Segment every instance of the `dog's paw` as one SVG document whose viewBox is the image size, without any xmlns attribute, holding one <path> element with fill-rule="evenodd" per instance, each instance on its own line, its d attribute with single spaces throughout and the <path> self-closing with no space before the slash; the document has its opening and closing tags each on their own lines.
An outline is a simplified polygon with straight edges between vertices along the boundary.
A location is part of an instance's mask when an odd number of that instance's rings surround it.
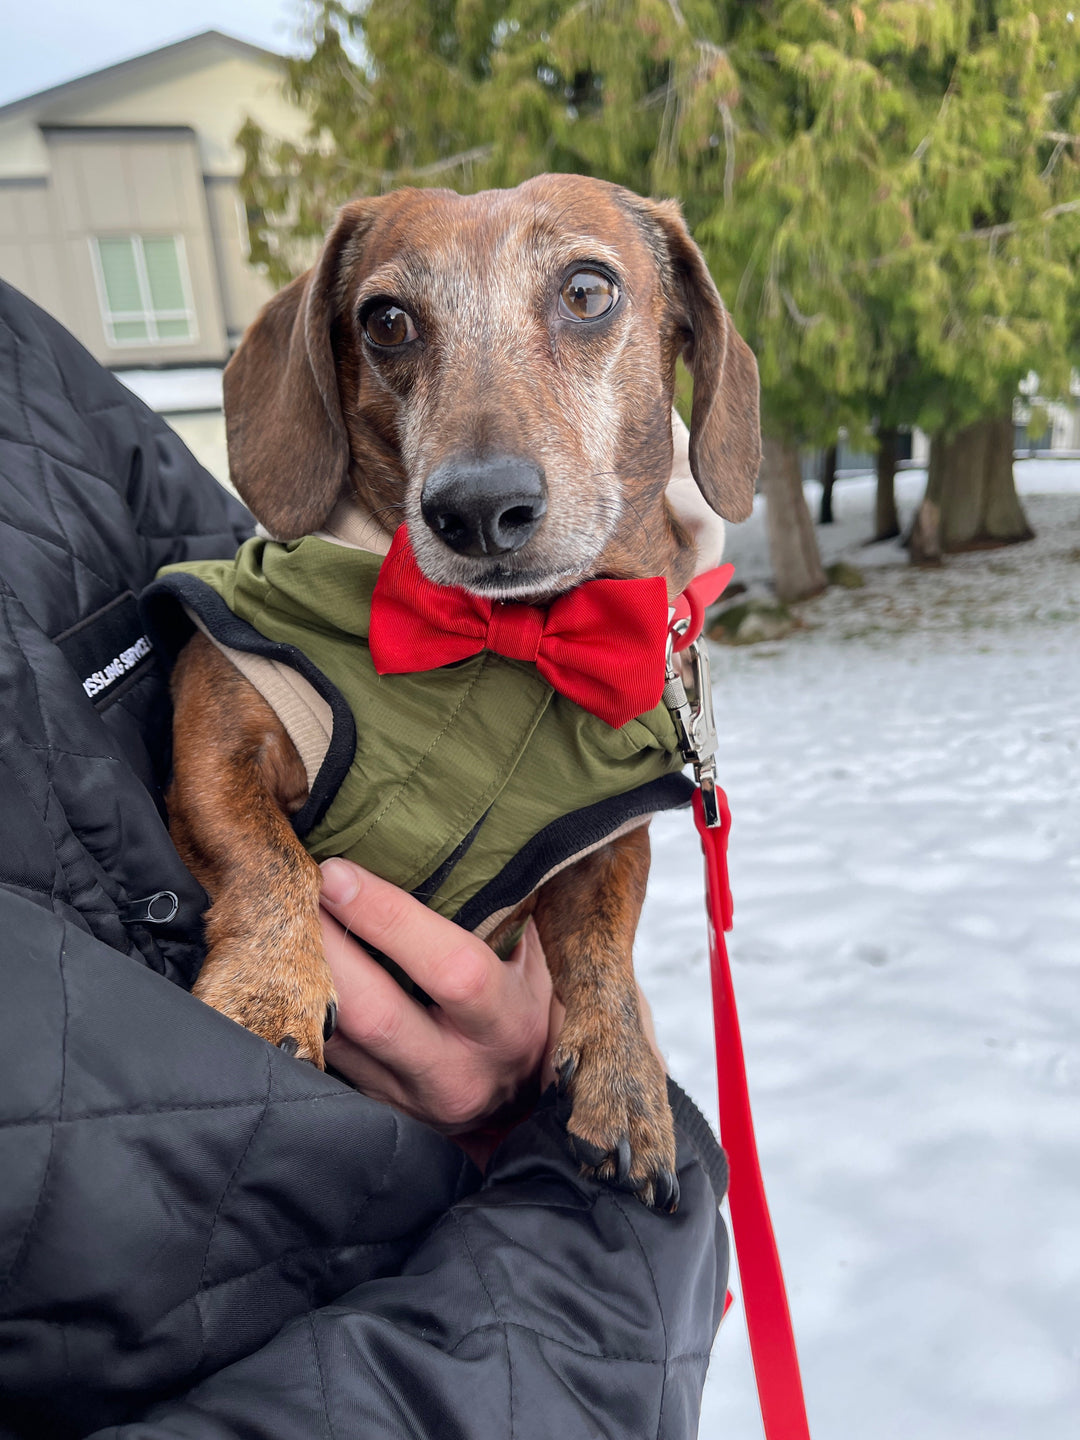
<svg viewBox="0 0 1080 1440">
<path fill-rule="evenodd" d="M 583 1168 L 604 1182 L 632 1192 L 647 1206 L 670 1213 L 676 1210 L 680 1199 L 674 1130 L 663 1069 L 643 1035 L 629 1035 L 614 1043 L 609 1038 L 578 1038 L 566 1026 L 553 1059 L 561 1090 L 572 1102 L 567 1128 L 573 1149 Z"/>
<path fill-rule="evenodd" d="M 333 1032 L 338 1005 L 327 970 L 326 978 L 306 982 L 291 976 L 288 984 L 278 988 L 264 982 L 257 988 L 249 987 L 240 980 L 217 973 L 205 976 L 205 969 L 192 991 L 196 996 L 220 1012 L 288 1054 L 324 1069 L 324 1044 Z"/>
</svg>

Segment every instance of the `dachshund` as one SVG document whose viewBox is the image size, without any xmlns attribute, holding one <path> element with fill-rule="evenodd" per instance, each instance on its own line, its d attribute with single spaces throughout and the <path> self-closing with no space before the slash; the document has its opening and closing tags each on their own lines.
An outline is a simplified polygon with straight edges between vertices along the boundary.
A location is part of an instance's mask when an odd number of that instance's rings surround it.
<svg viewBox="0 0 1080 1440">
<path fill-rule="evenodd" d="M 664 577 L 671 598 L 683 590 L 698 564 L 693 530 L 668 504 L 676 360 L 682 356 L 694 381 L 688 460 L 697 486 L 711 510 L 732 521 L 749 515 L 760 461 L 757 364 L 732 324 L 676 202 L 647 200 L 605 181 L 545 174 L 510 190 L 473 194 L 407 189 L 345 204 L 313 267 L 272 299 L 250 327 L 224 373 L 230 469 L 235 486 L 269 537 L 286 543 L 320 530 L 335 507 L 353 506 L 381 552 L 404 524 L 419 569 L 431 582 L 498 600 L 545 604 L 587 580 Z M 320 872 L 290 823 L 309 795 L 311 779 L 280 718 L 220 647 L 198 632 L 185 645 L 174 670 L 174 775 L 167 801 L 174 842 L 212 901 L 206 917 L 208 951 L 194 994 L 246 1027 L 322 1067 L 325 1018 L 336 1003 L 319 927 Z M 643 1035 L 632 971 L 632 948 L 651 857 L 646 823 L 617 833 L 550 877 L 505 921 L 508 932 L 532 914 L 566 1015 L 554 1061 L 570 1103 L 569 1134 L 586 1168 L 664 1211 L 677 1204 L 674 1135 L 663 1070 Z"/>
</svg>

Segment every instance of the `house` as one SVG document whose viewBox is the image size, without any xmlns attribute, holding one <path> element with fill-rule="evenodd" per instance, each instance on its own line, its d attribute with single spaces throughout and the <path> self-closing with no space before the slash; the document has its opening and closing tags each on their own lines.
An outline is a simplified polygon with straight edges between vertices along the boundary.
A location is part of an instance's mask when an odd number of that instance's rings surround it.
<svg viewBox="0 0 1080 1440">
<path fill-rule="evenodd" d="M 0 274 L 63 322 L 101 363 L 121 373 L 154 407 L 174 415 L 215 417 L 201 425 L 214 444 L 214 471 L 221 476 L 220 375 L 183 376 L 195 366 L 218 372 L 273 287 L 247 263 L 247 232 L 238 183 L 243 159 L 234 139 L 247 116 L 275 136 L 300 142 L 307 131 L 307 116 L 284 96 L 284 62 L 281 56 L 216 31 L 208 31 L 0 107 Z M 174 371 L 175 384 L 151 372 Z"/>
</svg>

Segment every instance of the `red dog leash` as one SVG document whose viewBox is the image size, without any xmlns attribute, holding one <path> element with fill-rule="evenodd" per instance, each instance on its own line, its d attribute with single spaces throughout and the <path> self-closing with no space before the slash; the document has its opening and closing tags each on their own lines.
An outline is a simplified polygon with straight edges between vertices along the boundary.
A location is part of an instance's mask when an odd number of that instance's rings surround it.
<svg viewBox="0 0 1080 1440">
<path fill-rule="evenodd" d="M 665 699 L 675 722 L 684 758 L 693 764 L 698 785 L 693 802 L 694 817 L 704 854 L 721 1137 L 730 1161 L 729 1199 L 748 1333 L 766 1440 L 809 1440 L 809 1429 L 789 1308 L 758 1157 L 730 964 L 724 934 L 731 929 L 733 908 L 726 861 L 730 813 L 725 793 L 715 784 L 715 726 L 713 721 L 707 652 L 699 640 L 706 605 L 718 598 L 734 570 L 726 565 L 695 579 L 676 603 L 671 623 Z M 687 695 L 681 666 L 672 657 L 685 650 L 693 692 Z"/>
</svg>

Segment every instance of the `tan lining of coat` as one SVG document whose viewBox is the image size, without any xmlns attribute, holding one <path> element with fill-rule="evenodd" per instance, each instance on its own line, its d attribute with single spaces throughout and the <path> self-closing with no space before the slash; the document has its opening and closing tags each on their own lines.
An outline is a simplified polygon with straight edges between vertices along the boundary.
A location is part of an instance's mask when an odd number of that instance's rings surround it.
<svg viewBox="0 0 1080 1440">
<path fill-rule="evenodd" d="M 333 718 L 330 705 L 300 673 L 286 664 L 268 657 L 237 650 L 220 642 L 210 633 L 197 615 L 185 607 L 192 622 L 259 692 L 281 720 L 301 759 L 311 788 L 326 756 L 332 736 Z"/>
<path fill-rule="evenodd" d="M 625 834 L 650 822 L 655 812 L 651 812 L 631 818 L 602 838 L 576 852 L 554 866 L 544 874 L 529 893 L 533 894 L 557 874 Z M 513 914 L 524 901 L 518 901 L 495 912 L 476 927 L 473 933 L 480 939 L 486 939 L 493 933 L 497 926 Z"/>
</svg>

